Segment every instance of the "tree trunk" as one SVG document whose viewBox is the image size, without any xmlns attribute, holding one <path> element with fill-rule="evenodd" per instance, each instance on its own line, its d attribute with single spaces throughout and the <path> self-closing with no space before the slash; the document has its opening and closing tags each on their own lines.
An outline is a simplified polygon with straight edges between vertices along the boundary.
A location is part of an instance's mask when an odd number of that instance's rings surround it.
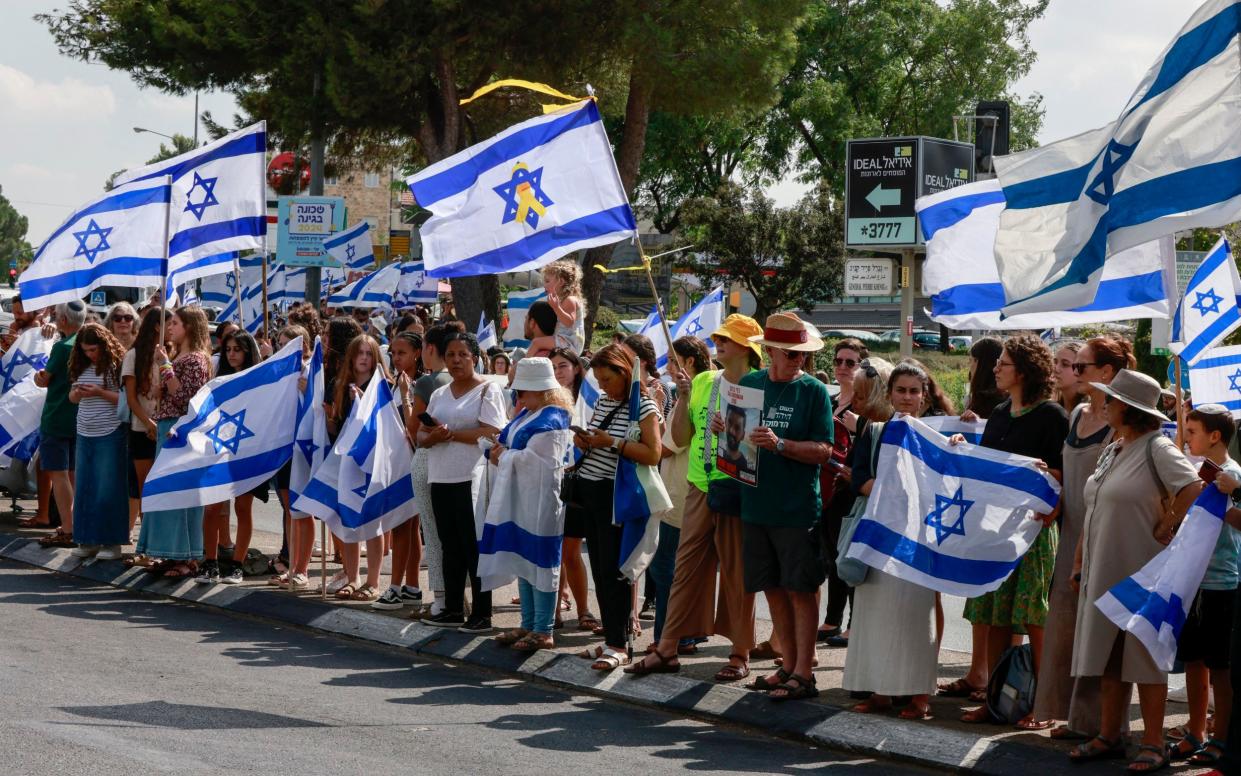
<svg viewBox="0 0 1241 776">
<path fill-rule="evenodd" d="M 616 160 L 619 176 L 627 196 L 632 199 L 644 150 L 651 106 L 652 86 L 640 73 L 640 69 L 635 62 L 632 68 L 624 123 L 618 147 Z M 588 348 L 593 335 L 596 314 L 603 288 L 604 274 L 594 268 L 595 264 L 608 265 L 615 246 L 604 246 L 587 251 L 583 263 L 583 294 L 586 302 L 585 339 Z"/>
</svg>

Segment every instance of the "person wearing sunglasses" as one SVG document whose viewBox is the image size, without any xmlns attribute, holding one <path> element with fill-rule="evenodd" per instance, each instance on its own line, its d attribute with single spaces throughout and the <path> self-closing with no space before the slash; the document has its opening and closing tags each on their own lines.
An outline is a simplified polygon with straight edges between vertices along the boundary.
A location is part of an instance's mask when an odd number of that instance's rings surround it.
<svg viewBox="0 0 1241 776">
<path fill-rule="evenodd" d="M 126 352 L 132 347 L 137 334 L 136 312 L 131 304 L 127 302 L 119 302 L 111 307 L 105 319 L 104 324 L 121 345 Z"/>
</svg>

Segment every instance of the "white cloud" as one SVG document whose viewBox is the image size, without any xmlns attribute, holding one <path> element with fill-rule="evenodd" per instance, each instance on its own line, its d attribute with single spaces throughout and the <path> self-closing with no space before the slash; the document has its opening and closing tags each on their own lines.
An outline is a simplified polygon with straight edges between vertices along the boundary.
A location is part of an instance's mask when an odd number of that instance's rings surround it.
<svg viewBox="0 0 1241 776">
<path fill-rule="evenodd" d="M 7 119 L 15 121 L 26 121 L 63 120 L 68 116 L 90 116 L 93 121 L 111 116 L 116 109 L 116 100 L 111 88 L 106 85 L 93 85 L 68 76 L 56 82 L 38 80 L 21 70 L 0 63 L 0 104 L 4 104 Z"/>
</svg>

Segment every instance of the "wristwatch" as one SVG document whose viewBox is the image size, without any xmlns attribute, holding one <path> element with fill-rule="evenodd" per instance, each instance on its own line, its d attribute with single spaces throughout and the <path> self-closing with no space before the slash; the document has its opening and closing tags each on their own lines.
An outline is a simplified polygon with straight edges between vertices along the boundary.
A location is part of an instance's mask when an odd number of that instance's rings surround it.
<svg viewBox="0 0 1241 776">
<path fill-rule="evenodd" d="M 775 447 L 775 451 L 779 454 L 783 455 L 785 448 L 785 440 L 782 438 L 778 438 Z"/>
</svg>

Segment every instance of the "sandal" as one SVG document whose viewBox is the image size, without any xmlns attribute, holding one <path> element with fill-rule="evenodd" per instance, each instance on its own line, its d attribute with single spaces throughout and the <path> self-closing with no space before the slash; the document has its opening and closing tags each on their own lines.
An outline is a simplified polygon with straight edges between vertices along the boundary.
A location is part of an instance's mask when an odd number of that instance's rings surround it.
<svg viewBox="0 0 1241 776">
<path fill-rule="evenodd" d="M 531 632 L 511 644 L 511 648 L 517 651 L 530 653 L 545 649 L 550 649 L 554 648 L 554 640 L 550 635 Z"/>
<path fill-rule="evenodd" d="M 1092 736 L 1073 730 L 1066 724 L 1055 727 L 1050 731 L 1049 736 L 1052 740 L 1069 741 L 1082 741 L 1087 740 Z"/>
<path fill-rule="evenodd" d="M 499 644 L 505 646 L 511 646 L 529 634 L 529 631 L 518 628 L 502 632 L 494 637 L 494 641 Z"/>
<path fill-rule="evenodd" d="M 985 688 L 977 688 L 969 693 L 968 700 L 973 703 L 985 703 L 987 699 L 986 694 L 987 692 Z"/>
<path fill-rule="evenodd" d="M 148 568 L 153 565 L 154 561 L 150 557 L 143 555 L 137 555 L 124 559 L 122 562 L 125 567 L 131 568 L 135 567 Z"/>
<path fill-rule="evenodd" d="M 1055 724 L 1054 720 L 1035 720 L 1031 713 L 1014 724 L 1017 729 L 1028 731 L 1040 731 L 1050 728 Z"/>
<path fill-rule="evenodd" d="M 869 714 L 891 710 L 892 704 L 890 700 L 881 702 L 876 700 L 873 697 L 862 701 L 852 707 L 852 711 L 863 714 Z"/>
<path fill-rule="evenodd" d="M 267 582 L 268 586 L 282 587 L 286 587 L 289 582 L 290 575 L 288 571 L 269 578 Z"/>
<path fill-rule="evenodd" d="M 781 656 L 781 653 L 774 649 L 770 640 L 761 642 L 750 650 L 750 660 L 769 660 Z"/>
<path fill-rule="evenodd" d="M 350 598 L 354 601 L 365 602 L 377 600 L 380 597 L 378 591 L 372 586 L 368 584 L 364 584 L 354 592 Z"/>
<path fill-rule="evenodd" d="M 1214 738 L 1209 738 L 1198 751 L 1194 753 L 1188 758 L 1188 763 L 1196 765 L 1216 765 L 1222 757 L 1224 752 L 1225 744 Z"/>
<path fill-rule="evenodd" d="M 746 689 L 762 692 L 769 692 L 788 680 L 792 677 L 792 674 L 783 668 L 779 668 L 776 673 L 759 678 L 752 682 L 744 685 Z M 768 680 L 774 677 L 777 681 L 773 682 Z"/>
<path fill-rule="evenodd" d="M 792 674 L 789 679 L 773 688 L 768 697 L 774 702 L 781 702 L 792 700 L 807 699 L 817 697 L 819 692 L 815 678 Z M 784 694 L 777 695 L 777 691 Z M 796 685 L 791 684 L 796 681 Z"/>
<path fill-rule="evenodd" d="M 1125 746 L 1123 736 L 1113 740 L 1109 740 L 1100 735 L 1094 737 L 1087 741 L 1072 748 L 1068 755 L 1071 762 L 1079 764 L 1092 761 L 1110 759 L 1119 759 L 1125 757 Z"/>
<path fill-rule="evenodd" d="M 728 664 L 721 668 L 714 676 L 715 681 L 723 683 L 738 681 L 747 677 L 751 674 L 748 665 L 741 656 L 735 655 L 730 655 L 730 659 L 742 660 L 742 664 L 739 666 Z"/>
<path fill-rule="evenodd" d="M 1204 745 L 1202 741 L 1186 729 L 1183 735 L 1179 740 L 1174 740 L 1165 744 L 1164 753 L 1170 761 L 1178 761 L 1187 759 L 1202 749 Z"/>
<path fill-rule="evenodd" d="M 177 579 L 194 576 L 198 573 L 196 564 L 190 563 L 177 563 L 166 570 L 163 574 L 164 578 L 173 579 Z"/>
<path fill-rule="evenodd" d="M 629 664 L 630 660 L 626 654 L 609 648 L 605 648 L 592 664 L 591 669 L 599 671 L 611 671 Z"/>
<path fill-rule="evenodd" d="M 606 648 L 602 646 L 597 646 L 595 647 L 589 647 L 579 652 L 575 653 L 577 657 L 588 660 L 597 660 L 602 656 Z"/>
<path fill-rule="evenodd" d="M 676 656 L 665 656 L 656 650 L 652 650 L 649 655 L 656 657 L 655 663 L 648 663 L 645 658 L 630 665 L 624 669 L 624 673 L 636 676 L 642 676 L 654 674 L 676 673 L 680 671 L 681 666 Z"/>
<path fill-rule="evenodd" d="M 52 534 L 44 537 L 38 540 L 38 544 L 44 548 L 74 548 L 78 545 L 73 541 L 72 535 L 64 532 L 59 528 Z"/>
<path fill-rule="evenodd" d="M 347 583 L 335 592 L 335 597 L 340 600 L 352 600 L 353 595 L 357 590 L 352 583 Z"/>
<path fill-rule="evenodd" d="M 579 615 L 577 630 L 595 632 L 601 625 L 599 619 L 592 613 L 588 611 Z"/>
<path fill-rule="evenodd" d="M 18 527 L 27 529 L 34 528 L 50 528 L 51 526 L 50 521 L 46 520 L 47 519 L 40 520 L 36 517 L 29 517 L 27 518 L 18 518 L 17 523 Z"/>
<path fill-rule="evenodd" d="M 920 706 L 911 702 L 908 706 L 899 712 L 898 717 L 904 720 L 914 720 L 919 721 L 932 719 L 931 709 L 929 703 L 925 705 Z"/>
<path fill-rule="evenodd" d="M 1139 746 L 1139 754 L 1127 765 L 1127 771 L 1131 773 L 1151 773 L 1159 771 L 1169 766 L 1170 760 L 1161 747 L 1146 744 Z"/>
<path fill-rule="evenodd" d="M 948 698 L 969 698 L 974 691 L 986 689 L 972 685 L 963 677 L 946 684 L 938 685 L 936 695 Z"/>
<path fill-rule="evenodd" d="M 1176 727 L 1170 728 L 1165 732 L 1165 742 L 1174 742 L 1182 740 L 1189 732 L 1187 725 L 1181 725 Z"/>
<path fill-rule="evenodd" d="M 960 720 L 962 722 L 972 724 L 992 723 L 996 722 L 988 709 L 985 705 L 980 707 L 968 710 L 961 715 Z"/>
</svg>

